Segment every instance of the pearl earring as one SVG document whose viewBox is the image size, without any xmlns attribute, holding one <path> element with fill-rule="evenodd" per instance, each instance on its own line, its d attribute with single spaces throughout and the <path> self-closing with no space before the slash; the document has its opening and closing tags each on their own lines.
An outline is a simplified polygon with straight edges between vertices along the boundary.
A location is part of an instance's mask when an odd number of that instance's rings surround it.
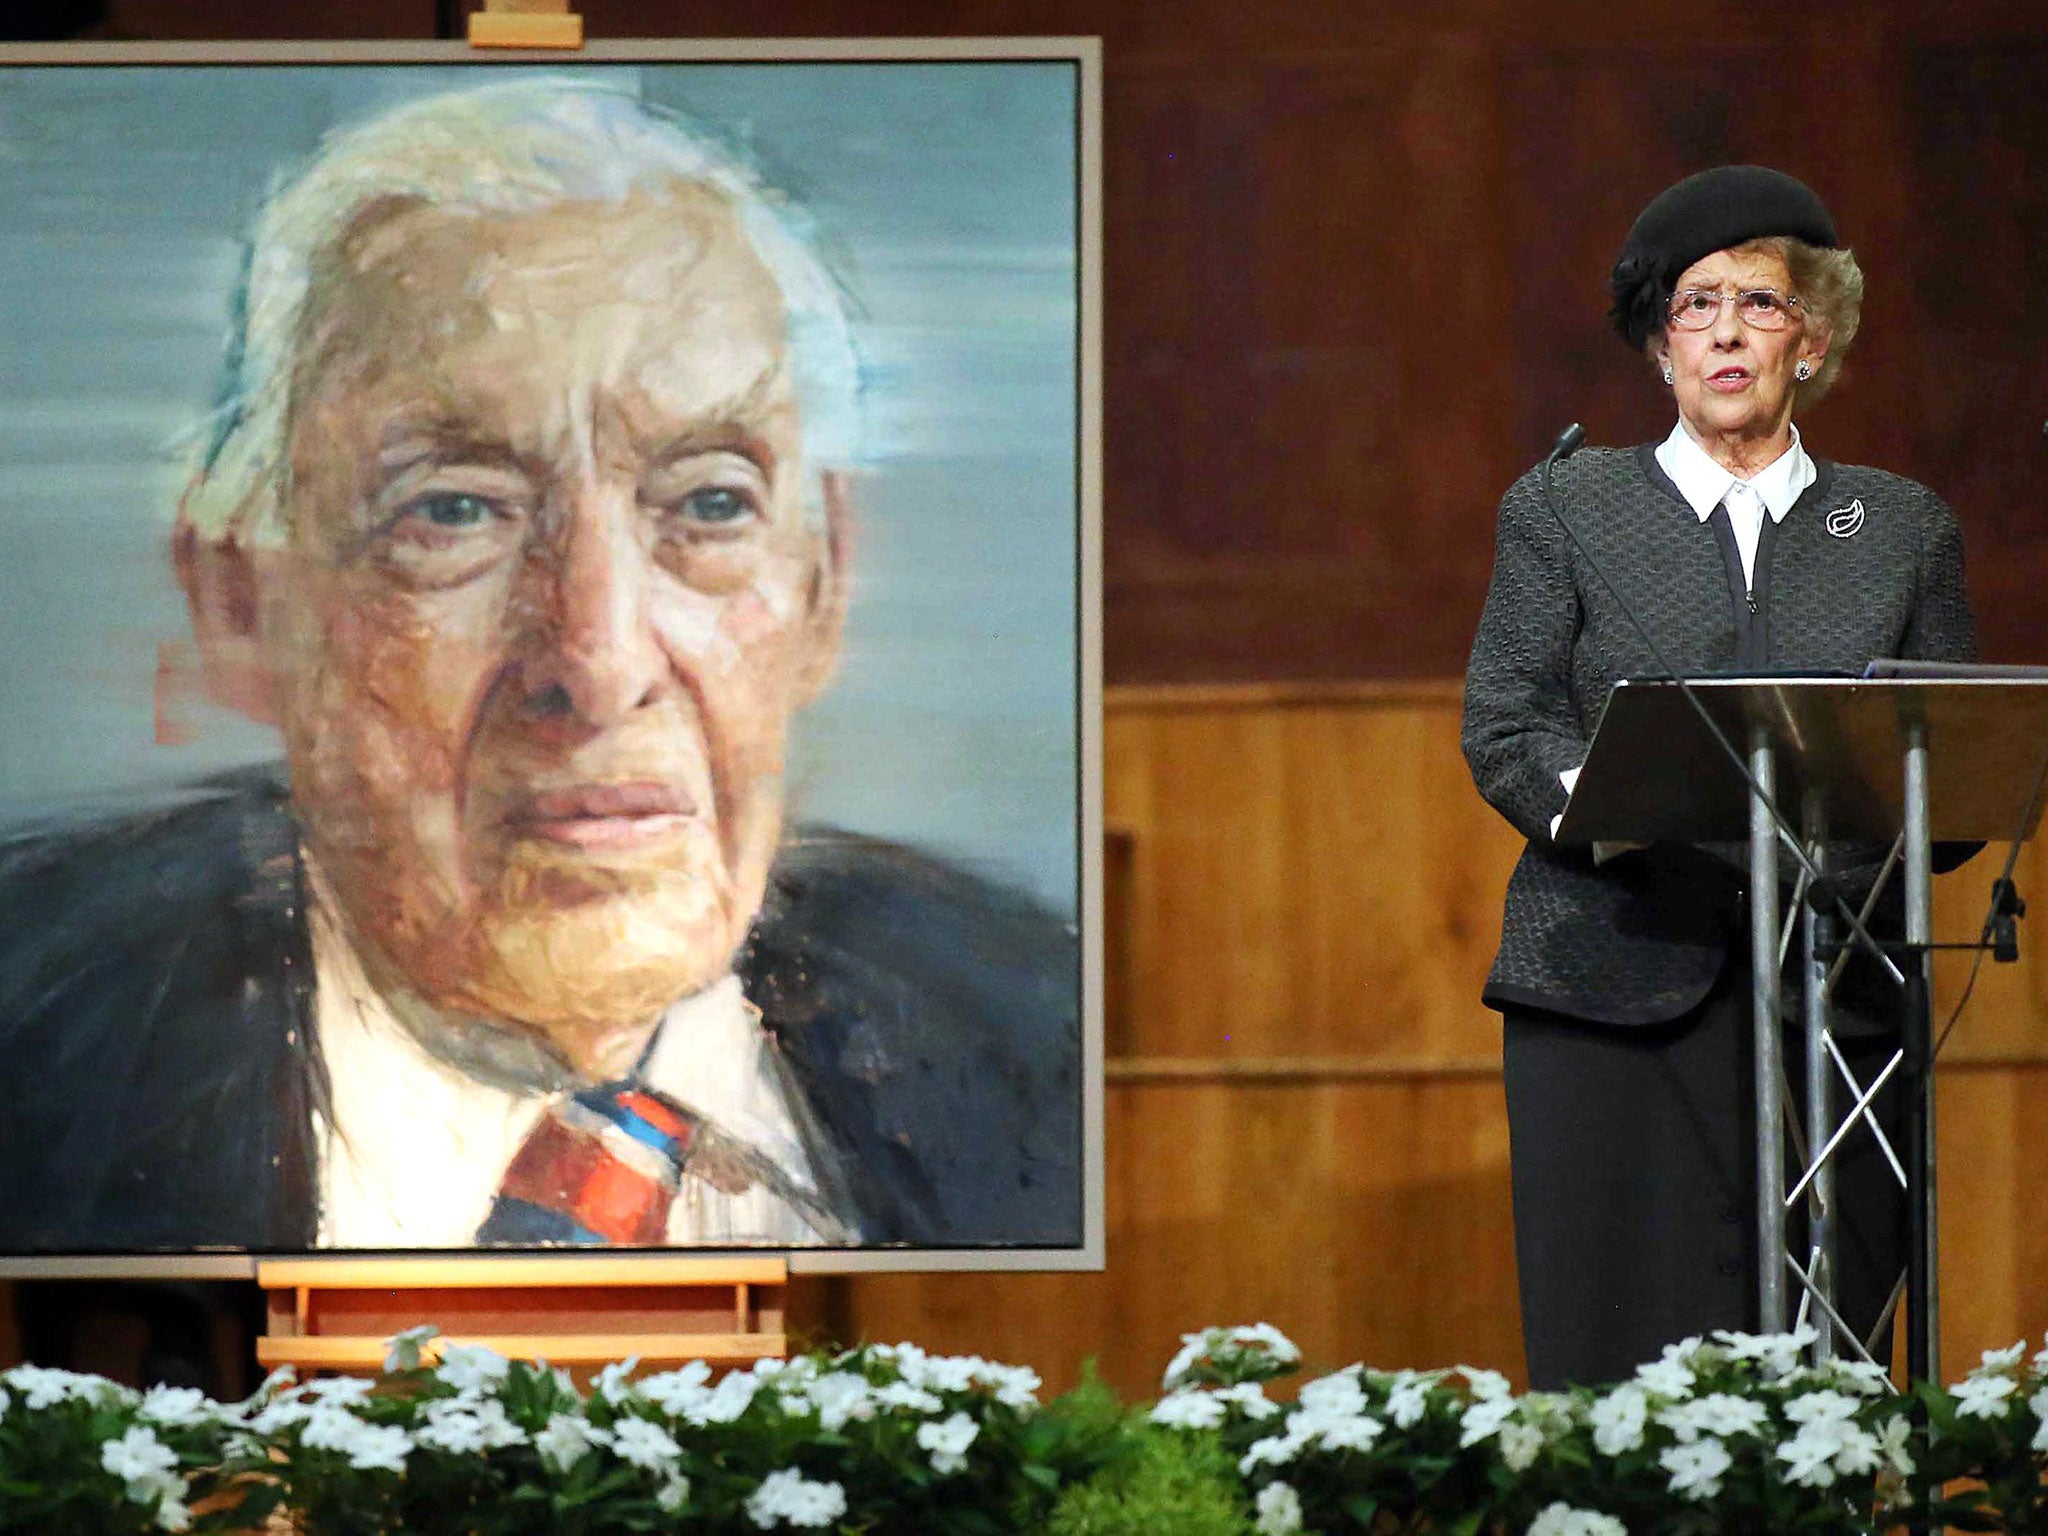
<svg viewBox="0 0 2048 1536">
<path fill-rule="evenodd" d="M 1810 361 L 1803 359 L 1798 362 L 1795 371 L 1795 376 L 1798 381 L 1803 383 L 1811 379 L 1814 372 L 1814 367 Z"/>
<path fill-rule="evenodd" d="M 1667 386 L 1671 385 L 1675 382 L 1673 369 L 1668 363 L 1662 367 L 1662 380 Z"/>
</svg>

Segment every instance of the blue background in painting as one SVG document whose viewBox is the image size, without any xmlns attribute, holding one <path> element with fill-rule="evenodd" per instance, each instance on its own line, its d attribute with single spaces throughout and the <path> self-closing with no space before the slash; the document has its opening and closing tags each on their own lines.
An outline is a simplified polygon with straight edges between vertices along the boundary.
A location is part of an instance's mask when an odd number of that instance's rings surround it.
<svg viewBox="0 0 2048 1536">
<path fill-rule="evenodd" d="M 1027 889 L 1071 916 L 1077 887 L 1076 73 L 1065 64 L 594 65 L 547 72 L 596 78 L 693 115 L 755 158 L 769 183 L 796 195 L 845 256 L 863 314 L 855 333 L 870 384 L 854 607 L 840 680 L 800 722 L 791 763 L 791 813 L 910 842 Z M 159 793 L 216 769 L 277 756 L 272 733 L 199 704 L 178 706 L 193 743 L 157 746 L 153 697 L 159 645 L 190 637 L 165 550 L 183 443 L 213 399 L 242 236 L 278 170 L 304 160 L 327 131 L 405 99 L 474 83 L 514 65 L 61 69 L 0 70 L 0 749 L 0 822 Z"/>
</svg>

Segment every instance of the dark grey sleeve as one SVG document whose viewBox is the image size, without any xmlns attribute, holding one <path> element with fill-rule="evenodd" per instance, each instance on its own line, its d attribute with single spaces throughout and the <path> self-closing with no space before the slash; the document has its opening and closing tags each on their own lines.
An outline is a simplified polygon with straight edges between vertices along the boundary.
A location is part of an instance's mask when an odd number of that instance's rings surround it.
<svg viewBox="0 0 2048 1536">
<path fill-rule="evenodd" d="M 1915 610 L 1902 639 L 1899 654 L 1905 658 L 1969 662 L 1977 657 L 1975 629 L 1964 580 L 1961 532 L 1955 513 L 1933 493 L 1927 493 L 1922 519 L 1922 544 Z"/>
<path fill-rule="evenodd" d="M 1532 841 L 1549 842 L 1549 821 L 1563 809 L 1566 798 L 1558 774 L 1583 762 L 1587 747 L 1570 690 L 1571 646 L 1581 621 L 1581 604 L 1568 566 L 1563 533 L 1543 503 L 1536 471 L 1531 471 L 1510 488 L 1500 508 L 1493 574 L 1466 673 L 1462 747 L 1481 795 Z"/>
</svg>

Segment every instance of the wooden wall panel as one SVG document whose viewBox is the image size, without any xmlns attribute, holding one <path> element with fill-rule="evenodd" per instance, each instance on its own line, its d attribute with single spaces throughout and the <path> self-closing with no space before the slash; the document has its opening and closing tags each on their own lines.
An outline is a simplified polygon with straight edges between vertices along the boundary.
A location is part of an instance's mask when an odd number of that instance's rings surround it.
<svg viewBox="0 0 2048 1536">
<path fill-rule="evenodd" d="M 2027 1336 L 2038 1349 L 2048 1328 L 2048 1225 L 2041 1218 L 2041 1190 L 2048 1185 L 2048 1140 L 2041 1133 L 2048 1096 L 2048 1061 L 2036 1014 L 2037 1031 L 2032 1062 L 1999 1066 L 1952 1065 L 1939 1080 L 1943 1350 L 1947 1375 L 1954 1380 L 1977 1363 L 1980 1352 Z"/>
<path fill-rule="evenodd" d="M 1457 747 L 1457 685 L 1442 683 L 1400 688 L 1223 693 L 1191 705 L 1175 695 L 1126 695 L 1106 718 L 1106 816 L 1129 839 L 1128 930 L 1121 938 L 1132 1012 L 1117 1033 L 1132 1054 L 1234 1057 L 1360 1055 L 1405 1060 L 1498 1060 L 1497 1029 L 1477 998 L 1497 940 L 1499 903 L 1520 839 L 1474 793 Z"/>
<path fill-rule="evenodd" d="M 1131 1395 L 1153 1391 L 1183 1332 L 1218 1322 L 1271 1321 L 1295 1338 L 1324 1369 L 1357 1360 L 1421 1367 L 1461 1360 L 1519 1372 L 1520 1348 L 1508 1230 L 1505 1118 L 1498 1081 L 1419 1078 L 1388 1082 L 1119 1083 L 1109 1093 L 1108 1268 L 1102 1275 L 865 1277 L 847 1282 L 838 1323 L 849 1337 L 916 1339 L 929 1348 L 981 1353 L 1032 1364 L 1055 1391 L 1075 1382 L 1084 1359 L 1096 1357 L 1104 1377 Z"/>
</svg>

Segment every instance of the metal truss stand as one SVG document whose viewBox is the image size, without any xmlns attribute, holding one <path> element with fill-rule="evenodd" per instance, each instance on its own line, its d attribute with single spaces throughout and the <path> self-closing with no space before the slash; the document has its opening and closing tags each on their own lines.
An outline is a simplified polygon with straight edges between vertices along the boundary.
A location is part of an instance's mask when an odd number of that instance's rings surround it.
<svg viewBox="0 0 2048 1536">
<path fill-rule="evenodd" d="M 1934 1381 L 1940 1373 L 1931 976 L 1934 844 L 2032 836 L 2041 811 L 2036 792 L 2048 739 L 2048 683 L 1989 674 L 1964 678 L 1814 679 L 1699 679 L 1690 688 L 1722 733 L 1719 742 L 1675 683 L 1622 683 L 1614 689 L 1557 836 L 1561 844 L 1601 840 L 1748 843 L 1754 1038 L 1759 1315 L 1767 1333 L 1810 1322 L 1816 1360 L 1842 1351 L 1868 1361 L 1903 1292 L 1909 1301 L 1908 1375 Z M 1870 1136 L 1909 1196 L 1906 1268 L 1871 1337 L 1859 1337 L 1838 1311 L 1836 1161 L 1853 1138 Z M 1832 991 L 1849 957 L 1865 953 L 1899 988 L 1899 1047 L 1869 1082 L 1859 1080 L 1833 1035 Z M 1793 1104 L 1786 1071 L 1784 981 L 1795 932 L 1804 1103 Z M 1892 849 L 1872 884 L 1829 881 L 1829 858 L 1850 843 Z M 1879 894 L 1897 871 L 1904 882 L 1904 942 L 1869 930 Z M 1873 1105 L 1894 1077 L 1905 1102 L 1903 1149 L 1891 1145 Z"/>
</svg>

